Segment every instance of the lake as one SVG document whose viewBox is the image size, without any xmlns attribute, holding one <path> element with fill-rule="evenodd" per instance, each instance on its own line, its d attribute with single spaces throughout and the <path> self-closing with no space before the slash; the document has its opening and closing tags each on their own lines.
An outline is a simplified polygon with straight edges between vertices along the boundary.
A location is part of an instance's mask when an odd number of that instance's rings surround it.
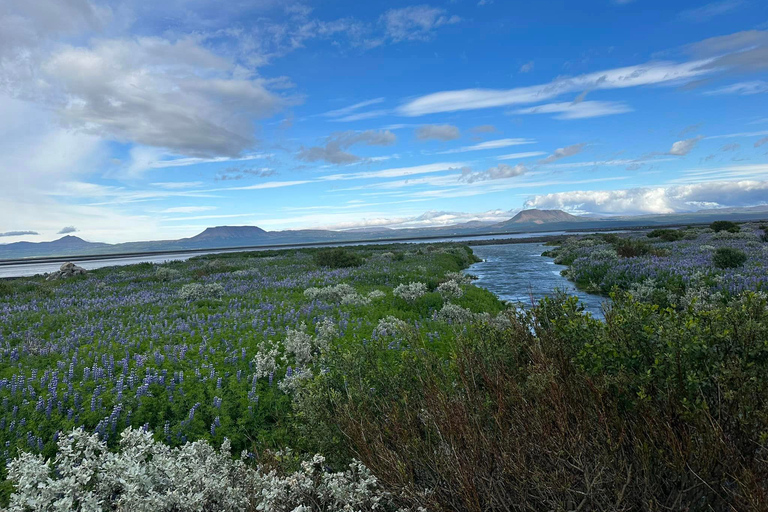
<svg viewBox="0 0 768 512">
<path fill-rule="evenodd" d="M 557 290 L 561 290 L 570 295 L 577 295 L 587 311 L 599 318 L 603 317 L 601 305 L 607 298 L 587 293 L 576 288 L 572 282 L 559 274 L 566 266 L 554 264 L 551 258 L 540 256 L 548 248 L 540 243 L 515 244 L 472 246 L 473 252 L 484 261 L 472 265 L 466 272 L 478 277 L 474 284 L 490 291 L 502 299 L 529 307 L 532 303 L 552 294 Z"/>
</svg>

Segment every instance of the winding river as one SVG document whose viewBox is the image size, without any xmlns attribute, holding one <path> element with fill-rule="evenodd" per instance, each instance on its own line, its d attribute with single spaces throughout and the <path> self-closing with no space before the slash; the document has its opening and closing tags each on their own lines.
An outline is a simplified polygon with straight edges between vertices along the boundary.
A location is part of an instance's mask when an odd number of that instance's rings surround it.
<svg viewBox="0 0 768 512">
<path fill-rule="evenodd" d="M 566 266 L 554 264 L 551 258 L 540 256 L 548 248 L 540 243 L 523 243 L 519 244 L 488 245 L 472 246 L 474 253 L 484 261 L 472 265 L 466 272 L 479 278 L 473 283 L 492 292 L 504 300 L 529 306 L 543 297 L 552 295 L 556 290 L 561 290 L 570 295 L 577 295 L 587 311 L 599 318 L 603 317 L 601 305 L 606 299 L 600 296 L 587 293 L 576 288 L 573 283 L 559 274 Z"/>
</svg>

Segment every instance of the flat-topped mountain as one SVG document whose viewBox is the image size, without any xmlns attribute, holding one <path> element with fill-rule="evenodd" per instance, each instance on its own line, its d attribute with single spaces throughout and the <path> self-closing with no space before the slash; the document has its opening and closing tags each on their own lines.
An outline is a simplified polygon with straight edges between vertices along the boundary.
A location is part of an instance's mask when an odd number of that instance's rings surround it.
<svg viewBox="0 0 768 512">
<path fill-rule="evenodd" d="M 512 219 L 502 223 L 506 225 L 515 224 L 542 224 L 568 222 L 581 222 L 585 219 L 567 213 L 561 210 L 551 210 L 529 209 L 518 212 Z"/>
<path fill-rule="evenodd" d="M 263 238 L 269 235 L 268 232 L 256 226 L 219 226 L 207 228 L 202 232 L 195 236 L 187 240 L 198 242 L 203 241 L 239 241 L 245 239 Z"/>
</svg>

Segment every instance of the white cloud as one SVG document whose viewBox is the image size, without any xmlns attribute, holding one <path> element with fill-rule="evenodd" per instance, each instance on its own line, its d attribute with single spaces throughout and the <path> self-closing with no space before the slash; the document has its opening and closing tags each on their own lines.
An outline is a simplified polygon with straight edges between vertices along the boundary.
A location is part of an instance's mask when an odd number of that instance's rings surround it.
<svg viewBox="0 0 768 512">
<path fill-rule="evenodd" d="M 759 72 L 768 69 L 768 31 L 750 30 L 722 36 L 714 37 L 686 46 L 685 49 L 696 56 L 710 58 L 701 68 L 720 71 L 737 72 Z"/>
<path fill-rule="evenodd" d="M 152 186 L 155 186 L 160 188 L 173 190 L 176 189 L 197 188 L 203 185 L 203 182 L 197 181 L 192 182 L 159 182 L 151 183 Z"/>
<path fill-rule="evenodd" d="M 158 212 L 161 213 L 195 213 L 214 210 L 218 208 L 214 206 L 184 206 L 182 207 L 173 207 L 164 209 Z"/>
<path fill-rule="evenodd" d="M 469 146 L 467 146 L 439 152 L 436 154 L 450 154 L 475 151 L 498 149 L 513 146 L 531 144 L 535 143 L 536 141 L 532 139 L 522 138 L 508 138 L 504 139 L 500 139 L 488 141 Z"/>
<path fill-rule="evenodd" d="M 659 214 L 697 211 L 704 204 L 714 207 L 735 207 L 765 204 L 768 196 L 768 181 L 738 181 L 726 182 L 714 182 L 668 186 L 636 188 L 620 190 L 598 191 L 575 191 L 533 196 L 525 202 L 525 208 L 562 209 L 567 211 L 600 214 Z"/>
<path fill-rule="evenodd" d="M 381 103 L 386 99 L 382 97 L 372 99 L 359 102 L 349 106 L 327 112 L 321 115 L 328 117 L 341 117 L 346 116 L 362 108 L 373 105 Z"/>
<path fill-rule="evenodd" d="M 688 154 L 696 145 L 703 138 L 701 135 L 697 137 L 674 142 L 671 148 L 667 154 L 677 156 L 684 156 Z"/>
<path fill-rule="evenodd" d="M 461 169 L 468 165 L 464 162 L 444 162 L 442 163 L 435 163 L 409 167 L 393 168 L 375 171 L 327 175 L 320 178 L 318 180 L 329 181 L 380 178 L 388 178 L 408 176 L 446 171 L 453 169 Z"/>
<path fill-rule="evenodd" d="M 443 9 L 422 5 L 389 10 L 381 16 L 381 22 L 385 28 L 386 34 L 393 42 L 410 41 L 422 41 L 431 39 L 434 35 L 434 30 L 442 26 L 458 23 L 461 19 L 457 16 L 451 16 Z"/>
<path fill-rule="evenodd" d="M 512 153 L 504 155 L 498 156 L 496 160 L 509 160 L 525 158 L 540 156 L 545 154 L 545 152 L 539 151 L 533 151 L 529 152 L 524 152 Z"/>
<path fill-rule="evenodd" d="M 568 93 L 589 90 L 616 89 L 661 84 L 673 85 L 685 82 L 710 72 L 701 68 L 712 60 L 708 59 L 682 63 L 664 62 L 654 62 L 641 65 L 612 69 L 569 78 L 560 78 L 546 84 L 508 89 L 469 89 L 437 92 L 414 99 L 400 106 L 397 110 L 399 114 L 412 117 L 435 113 L 538 103 Z"/>
<path fill-rule="evenodd" d="M 382 131 L 368 130 L 363 132 L 349 131 L 336 133 L 327 138 L 325 146 L 302 147 L 297 154 L 297 158 L 309 162 L 324 161 L 331 164 L 345 164 L 359 162 L 361 158 L 346 151 L 350 147 L 357 144 L 383 146 L 393 145 L 398 138 L 389 130 Z"/>
<path fill-rule="evenodd" d="M 704 22 L 732 11 L 744 3 L 742 0 L 722 0 L 724 1 L 712 2 L 696 8 L 685 10 L 680 13 L 680 18 L 692 22 Z"/>
<path fill-rule="evenodd" d="M 523 174 L 528 170 L 523 164 L 519 164 L 512 166 L 503 163 L 480 172 L 473 172 L 469 169 L 465 169 L 459 179 L 467 183 L 472 183 L 480 181 L 497 180 L 506 179 L 519 176 Z"/>
<path fill-rule="evenodd" d="M 527 73 L 531 71 L 534 67 L 534 63 L 533 61 L 529 61 L 521 66 L 519 70 L 520 73 Z"/>
<path fill-rule="evenodd" d="M 753 81 L 741 82 L 713 90 L 707 91 L 703 94 L 710 95 L 734 94 L 743 95 L 750 95 L 764 93 L 768 93 L 768 82 L 759 80 Z"/>
<path fill-rule="evenodd" d="M 581 143 L 572 145 L 561 148 L 557 148 L 553 153 L 544 159 L 540 160 L 538 163 L 543 165 L 545 164 L 549 164 L 558 160 L 575 155 L 581 152 L 586 145 L 586 143 Z"/>
<path fill-rule="evenodd" d="M 711 136 L 706 137 L 706 139 L 734 138 L 747 137 L 754 137 L 768 135 L 768 129 L 763 131 L 751 132 L 744 132 L 727 134 Z"/>
<path fill-rule="evenodd" d="M 416 129 L 415 133 L 418 140 L 435 140 L 446 141 L 458 139 L 461 136 L 458 127 L 447 124 L 441 125 L 424 125 Z"/>
<path fill-rule="evenodd" d="M 634 111 L 631 107 L 622 102 L 602 101 L 583 101 L 579 102 L 570 102 L 552 103 L 516 110 L 512 113 L 519 114 L 542 114 L 559 113 L 553 118 L 564 120 L 590 118 L 625 113 Z"/>
<path fill-rule="evenodd" d="M 142 37 L 130 40 L 96 40 L 91 47 L 68 47 L 56 52 L 41 66 L 48 85 L 56 94 L 59 114 L 65 123 L 102 137 L 166 149 L 174 153 L 200 157 L 235 156 L 255 145 L 252 126 L 253 118 L 269 116 L 291 101 L 270 91 L 268 80 L 253 77 L 230 61 L 205 49 L 193 37 L 172 41 L 157 37 Z"/>
</svg>

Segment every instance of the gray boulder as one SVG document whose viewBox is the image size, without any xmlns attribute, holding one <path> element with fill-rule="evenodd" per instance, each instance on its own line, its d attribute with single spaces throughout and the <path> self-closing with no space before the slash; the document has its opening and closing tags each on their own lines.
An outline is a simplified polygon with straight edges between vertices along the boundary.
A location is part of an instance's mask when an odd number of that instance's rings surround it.
<svg viewBox="0 0 768 512">
<path fill-rule="evenodd" d="M 53 280 L 64 279 L 80 275 L 84 275 L 88 272 L 83 268 L 78 266 L 71 262 L 66 262 L 61 265 L 59 271 L 51 273 L 47 276 L 46 280 Z"/>
</svg>

